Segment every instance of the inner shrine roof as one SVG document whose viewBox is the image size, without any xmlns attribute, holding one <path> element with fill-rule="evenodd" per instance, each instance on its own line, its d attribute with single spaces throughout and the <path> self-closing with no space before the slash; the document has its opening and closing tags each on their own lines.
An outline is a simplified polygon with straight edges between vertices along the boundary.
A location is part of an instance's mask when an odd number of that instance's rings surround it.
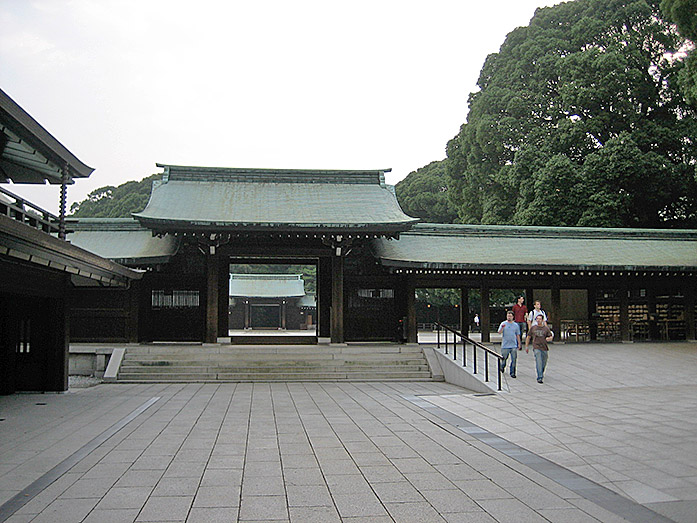
<svg viewBox="0 0 697 523">
<path fill-rule="evenodd" d="M 300 297 L 305 296 L 304 286 L 304 282 L 301 275 L 273 274 L 230 274 L 229 289 L 229 295 L 233 297 L 254 297 L 279 298 Z"/>
<path fill-rule="evenodd" d="M 697 230 L 668 230 L 544 227 L 418 224 L 408 232 L 401 234 L 399 240 L 375 239 L 372 244 L 374 253 L 384 266 L 399 268 L 438 270 L 458 269 L 463 270 L 494 269 L 535 270 L 626 270 L 697 271 Z"/>
<path fill-rule="evenodd" d="M 325 170 L 250 169 L 192 167 L 157 164 L 165 170 L 162 180 L 154 182 L 150 201 L 143 211 L 133 215 L 142 225 L 156 231 L 214 231 L 248 230 L 317 231 L 392 233 L 406 230 L 419 220 L 408 216 L 401 210 L 392 187 L 385 184 L 384 174 L 389 169 L 364 171 Z"/>
</svg>

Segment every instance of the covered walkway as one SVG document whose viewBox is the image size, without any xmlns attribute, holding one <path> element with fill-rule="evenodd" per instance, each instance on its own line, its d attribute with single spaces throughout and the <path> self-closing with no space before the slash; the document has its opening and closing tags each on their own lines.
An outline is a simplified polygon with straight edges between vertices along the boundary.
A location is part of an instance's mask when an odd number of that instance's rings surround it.
<svg viewBox="0 0 697 523">
<path fill-rule="evenodd" d="M 662 521 L 660 514 L 675 521 L 692 521 L 697 505 L 697 420 L 693 417 L 697 407 L 697 346 L 693 343 L 612 344 L 553 345 L 544 386 L 534 381 L 532 356 L 520 357 L 517 380 L 510 380 L 510 393 L 483 396 L 443 383 L 288 383 L 156 385 L 103 385 L 62 394 L 1 396 L 0 400 L 3 438 L 0 444 L 0 521 L 29 521 L 603 521 Z"/>
</svg>

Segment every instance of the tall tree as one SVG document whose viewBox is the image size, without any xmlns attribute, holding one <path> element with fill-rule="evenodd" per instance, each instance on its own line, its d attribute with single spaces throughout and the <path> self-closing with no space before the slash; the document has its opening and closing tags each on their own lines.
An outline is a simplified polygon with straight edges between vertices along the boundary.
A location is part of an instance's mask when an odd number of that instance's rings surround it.
<svg viewBox="0 0 697 523">
<path fill-rule="evenodd" d="M 105 186 L 97 189 L 88 194 L 87 198 L 79 202 L 73 203 L 70 209 L 72 217 L 94 217 L 109 218 L 130 217 L 131 213 L 142 211 L 148 203 L 151 192 L 153 180 L 161 178 L 161 174 L 155 174 L 138 181 L 129 181 L 117 187 Z"/>
<path fill-rule="evenodd" d="M 685 60 L 685 69 L 681 72 L 680 77 L 681 85 L 686 98 L 692 105 L 697 107 L 697 53 L 694 46 L 697 41 L 697 0 L 661 0 L 661 8 L 667 19 L 675 23 L 679 32 L 686 38 L 692 41 L 693 45 L 687 52 L 687 56 Z"/>
<path fill-rule="evenodd" d="M 407 215 L 419 218 L 426 222 L 435 223 L 453 223 L 457 217 L 457 213 L 448 196 L 448 181 L 445 168 L 445 160 L 441 161 L 435 161 L 414 171 L 396 185 L 395 190 L 400 205 Z"/>
<path fill-rule="evenodd" d="M 498 53 L 488 56 L 478 80 L 479 91 L 470 95 L 468 120 L 449 144 L 447 169 L 451 185 L 450 195 L 458 209 L 460 221 L 468 223 L 528 224 L 570 226 L 670 227 L 697 226 L 697 141 L 697 115 L 676 86 L 684 64 L 677 53 L 687 42 L 662 17 L 656 0 L 578 0 L 537 10 L 529 25 L 510 32 Z"/>
</svg>

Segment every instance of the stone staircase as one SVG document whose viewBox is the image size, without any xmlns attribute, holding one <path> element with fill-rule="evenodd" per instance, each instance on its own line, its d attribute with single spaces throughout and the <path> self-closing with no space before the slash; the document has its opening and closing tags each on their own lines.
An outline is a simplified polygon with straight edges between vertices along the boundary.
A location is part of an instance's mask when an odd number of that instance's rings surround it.
<svg viewBox="0 0 697 523">
<path fill-rule="evenodd" d="M 344 345 L 267 346 L 253 345 L 141 345 L 128 347 L 119 371 L 117 381 L 132 383 L 155 382 L 254 382 L 277 381 L 431 381 L 432 377 L 428 364 L 420 347 L 415 345 L 376 344 Z"/>
</svg>

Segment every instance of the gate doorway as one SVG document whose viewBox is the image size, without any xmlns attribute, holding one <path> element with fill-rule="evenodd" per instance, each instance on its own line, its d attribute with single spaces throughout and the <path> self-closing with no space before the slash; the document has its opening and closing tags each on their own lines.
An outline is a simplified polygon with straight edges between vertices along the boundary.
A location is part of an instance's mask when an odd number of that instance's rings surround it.
<svg viewBox="0 0 697 523">
<path fill-rule="evenodd" d="M 281 261 L 270 259 L 243 260 L 232 258 L 229 263 L 227 325 L 231 343 L 273 343 L 294 343 L 313 344 L 317 343 L 317 319 L 318 263 L 316 259 L 285 260 Z"/>
<path fill-rule="evenodd" d="M 282 329 L 281 306 L 277 304 L 253 304 L 251 306 L 250 323 L 249 328 L 254 329 Z"/>
</svg>

